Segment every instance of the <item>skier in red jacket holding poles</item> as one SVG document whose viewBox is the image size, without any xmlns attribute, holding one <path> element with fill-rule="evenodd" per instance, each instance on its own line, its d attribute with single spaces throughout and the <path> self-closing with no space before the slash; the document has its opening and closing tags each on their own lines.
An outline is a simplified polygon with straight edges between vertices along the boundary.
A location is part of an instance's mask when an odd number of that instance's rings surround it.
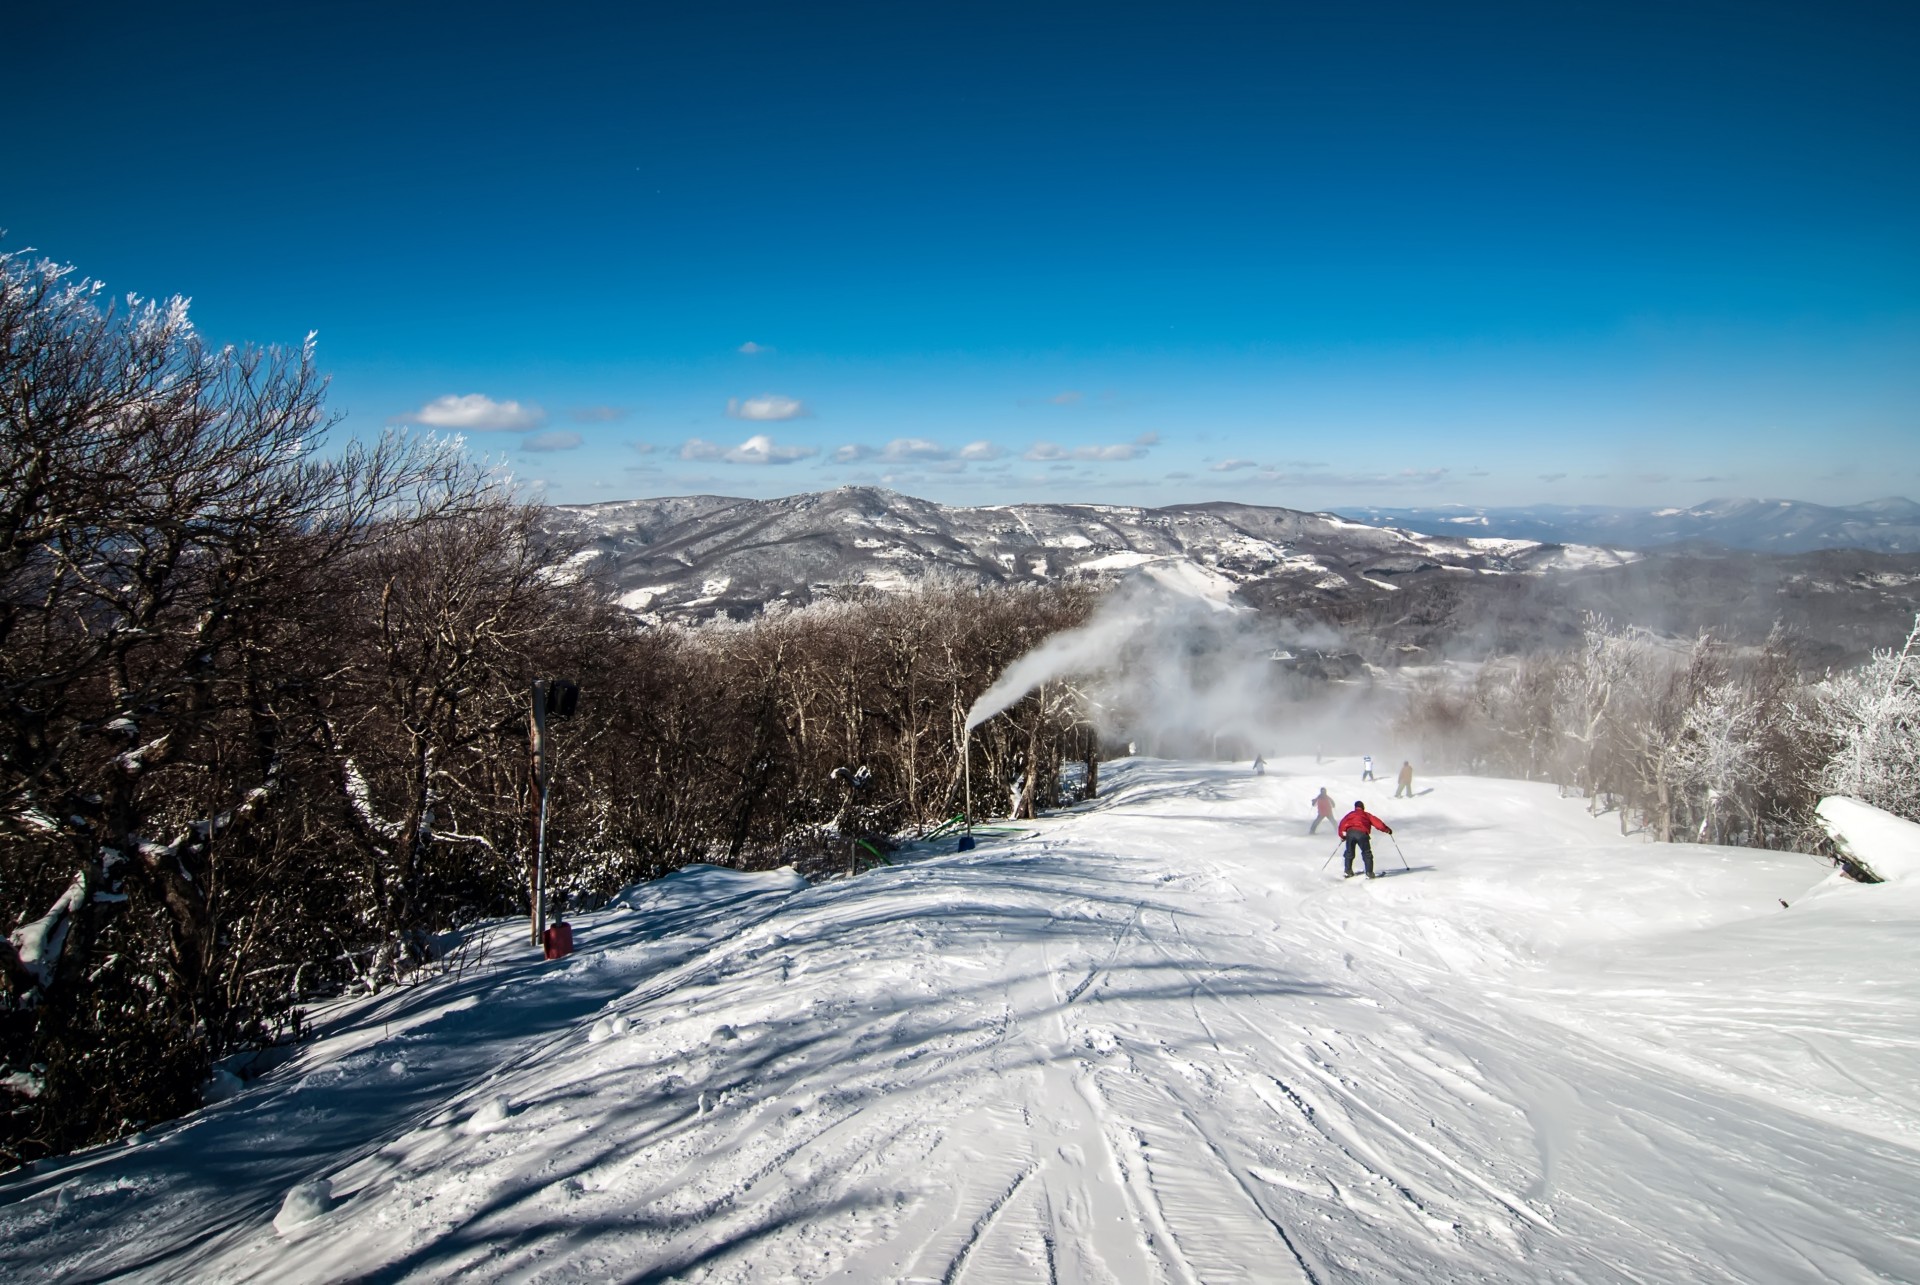
<svg viewBox="0 0 1920 1285">
<path fill-rule="evenodd" d="M 1354 877 L 1353 860 L 1356 849 L 1363 855 L 1366 878 L 1375 878 L 1370 838 L 1370 833 L 1373 829 L 1392 835 L 1391 827 L 1378 817 L 1366 812 L 1363 801 L 1356 801 L 1353 810 L 1342 818 L 1337 829 L 1338 836 L 1345 841 L 1343 865 L 1345 879 Z"/>
</svg>

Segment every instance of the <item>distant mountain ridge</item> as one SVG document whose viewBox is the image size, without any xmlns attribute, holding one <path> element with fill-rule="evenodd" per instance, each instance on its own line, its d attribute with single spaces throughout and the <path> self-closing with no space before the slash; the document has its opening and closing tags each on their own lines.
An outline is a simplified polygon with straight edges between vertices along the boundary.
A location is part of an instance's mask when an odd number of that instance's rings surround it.
<svg viewBox="0 0 1920 1285">
<path fill-rule="evenodd" d="M 1067 579 L 1109 580 L 1137 568 L 1180 574 L 1184 583 L 1257 605 L 1281 598 L 1388 592 L 1433 576 L 1508 576 L 1629 562 L 1635 554 L 1465 532 L 1426 535 L 1290 509 L 1221 502 L 1151 508 L 1093 504 L 943 505 L 879 488 L 847 487 L 768 500 L 691 496 L 555 507 L 551 528 L 582 543 L 576 562 L 610 585 L 629 610 L 669 618 L 746 617 L 773 603 L 799 605 L 846 585 L 897 591 L 926 576 L 949 575 L 977 583 L 1035 583 Z"/>
<path fill-rule="evenodd" d="M 1685 508 L 1544 505 L 1501 507 L 1439 506 L 1411 508 L 1360 507 L 1343 510 L 1344 515 L 1360 521 L 1397 526 L 1429 534 L 1470 534 L 1551 542 L 1595 543 L 1617 548 L 1650 549 L 1689 544 L 1715 544 L 1726 548 L 1778 553 L 1798 553 L 1845 548 L 1887 553 L 1920 552 L 1920 503 L 1901 497 L 1889 497 L 1854 505 L 1830 506 L 1795 500 L 1722 498 Z"/>
</svg>

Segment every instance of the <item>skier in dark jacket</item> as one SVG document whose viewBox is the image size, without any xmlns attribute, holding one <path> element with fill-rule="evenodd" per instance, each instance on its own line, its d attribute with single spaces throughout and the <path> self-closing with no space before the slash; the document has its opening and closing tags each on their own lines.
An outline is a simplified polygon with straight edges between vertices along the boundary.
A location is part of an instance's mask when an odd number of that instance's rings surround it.
<svg viewBox="0 0 1920 1285">
<path fill-rule="evenodd" d="M 1413 780 L 1414 774 L 1410 761 L 1403 761 L 1402 766 L 1399 770 L 1395 798 L 1414 796 L 1413 787 Z"/>
<path fill-rule="evenodd" d="M 1323 821 L 1329 821 L 1333 820 L 1334 804 L 1324 785 L 1318 794 L 1311 801 L 1316 810 L 1316 815 L 1310 827 L 1309 834 L 1317 833 L 1318 825 Z"/>
<path fill-rule="evenodd" d="M 1343 864 L 1344 877 L 1354 877 L 1353 860 L 1356 849 L 1363 855 L 1366 878 L 1375 878 L 1370 838 L 1370 831 L 1377 830 L 1391 834 L 1391 827 L 1379 818 L 1367 812 L 1363 802 L 1356 801 L 1353 810 L 1341 819 L 1336 833 L 1345 841 Z"/>
</svg>

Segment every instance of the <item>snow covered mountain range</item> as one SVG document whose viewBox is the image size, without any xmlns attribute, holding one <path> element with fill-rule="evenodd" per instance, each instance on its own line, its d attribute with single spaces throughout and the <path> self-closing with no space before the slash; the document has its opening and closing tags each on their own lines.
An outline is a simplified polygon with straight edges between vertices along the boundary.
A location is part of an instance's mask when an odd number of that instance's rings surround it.
<svg viewBox="0 0 1920 1285">
<path fill-rule="evenodd" d="M 578 559 L 607 581 L 631 610 L 682 619 L 749 615 L 774 601 L 798 605 L 841 585 L 900 590 L 914 580 L 943 573 L 982 583 L 1040 582 L 1070 578 L 1108 579 L 1149 564 L 1169 564 L 1256 605 L 1283 595 L 1323 596 L 1349 590 L 1387 591 L 1437 576 L 1505 576 L 1579 567 L 1623 565 L 1637 556 L 1606 549 L 1463 533 L 1434 536 L 1355 522 L 1329 514 L 1223 502 L 1150 508 L 1086 504 L 1020 504 L 969 508 L 944 505 L 877 488 L 846 487 L 766 501 L 703 495 L 556 507 L 553 528 L 585 542 Z"/>
<path fill-rule="evenodd" d="M 1430 534 L 1491 536 L 1549 542 L 1586 542 L 1621 548 L 1646 549 L 1692 543 L 1714 544 L 1727 548 L 1782 553 L 1848 548 L 1893 553 L 1920 551 L 1920 503 L 1897 496 L 1854 505 L 1828 506 L 1793 500 L 1763 499 L 1717 499 L 1687 508 L 1647 508 L 1549 505 L 1484 508 L 1452 505 L 1420 508 L 1361 508 L 1346 511 L 1355 520 L 1398 526 Z"/>
</svg>

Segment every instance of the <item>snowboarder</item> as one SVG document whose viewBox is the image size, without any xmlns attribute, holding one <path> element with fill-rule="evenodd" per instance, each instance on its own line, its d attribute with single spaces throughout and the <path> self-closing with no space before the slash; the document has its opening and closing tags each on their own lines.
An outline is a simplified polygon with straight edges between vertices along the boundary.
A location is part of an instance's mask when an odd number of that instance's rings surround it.
<svg viewBox="0 0 1920 1285">
<path fill-rule="evenodd" d="M 1263 756 L 1257 755 L 1252 766 L 1253 774 L 1257 776 L 1264 775 L 1266 766 Z"/>
<path fill-rule="evenodd" d="M 1319 823 L 1333 820 L 1334 804 L 1327 790 L 1323 785 L 1318 794 L 1311 801 L 1316 811 L 1316 815 L 1310 827 L 1309 834 L 1316 834 Z"/>
<path fill-rule="evenodd" d="M 1397 788 L 1394 798 L 1413 797 L 1413 770 L 1409 761 L 1404 761 L 1397 776 Z"/>
<path fill-rule="evenodd" d="M 1366 878 L 1375 878 L 1370 832 L 1376 829 L 1392 835 L 1391 827 L 1379 818 L 1367 812 L 1363 802 L 1356 800 L 1353 810 L 1339 821 L 1337 833 L 1345 843 L 1343 866 L 1345 879 L 1354 877 L 1353 860 L 1356 849 L 1363 855 Z"/>
<path fill-rule="evenodd" d="M 1373 761 L 1371 755 L 1363 755 L 1363 768 L 1361 780 L 1367 782 L 1375 780 Z"/>
</svg>

